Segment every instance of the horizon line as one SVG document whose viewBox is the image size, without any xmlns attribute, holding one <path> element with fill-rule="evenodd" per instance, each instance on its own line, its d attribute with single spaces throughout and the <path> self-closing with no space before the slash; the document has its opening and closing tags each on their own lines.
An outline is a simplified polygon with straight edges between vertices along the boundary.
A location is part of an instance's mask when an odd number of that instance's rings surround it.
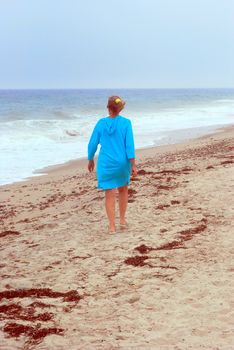
<svg viewBox="0 0 234 350">
<path fill-rule="evenodd" d="M 22 88 L 18 87 L 4 88 L 0 87 L 0 91 L 5 90 L 142 90 L 142 89 L 146 90 L 161 89 L 161 90 L 166 89 L 182 90 L 183 89 L 234 89 L 234 87 L 37 87 L 39 88 L 33 87 Z"/>
</svg>

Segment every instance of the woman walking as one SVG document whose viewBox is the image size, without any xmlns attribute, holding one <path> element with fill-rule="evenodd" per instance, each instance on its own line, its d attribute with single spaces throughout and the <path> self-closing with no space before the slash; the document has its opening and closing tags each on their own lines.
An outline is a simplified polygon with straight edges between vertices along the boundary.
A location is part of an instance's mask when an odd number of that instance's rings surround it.
<svg viewBox="0 0 234 350">
<path fill-rule="evenodd" d="M 100 119 L 95 126 L 88 144 L 88 171 L 93 172 L 95 165 L 93 159 L 99 143 L 101 146 L 97 164 L 97 176 L 98 184 L 97 188 L 105 190 L 105 206 L 107 215 L 109 222 L 109 233 L 116 233 L 115 214 L 115 205 L 116 189 L 118 189 L 119 197 L 119 209 L 120 227 L 126 227 L 126 221 L 125 216 L 128 200 L 128 186 L 130 182 L 131 171 L 133 176 L 137 175 L 137 171 L 135 161 L 135 153 L 134 140 L 131 122 L 129 119 L 119 115 L 120 111 L 124 108 L 125 102 L 118 96 L 111 96 L 108 100 L 107 109 L 108 107 L 109 116 Z"/>
</svg>

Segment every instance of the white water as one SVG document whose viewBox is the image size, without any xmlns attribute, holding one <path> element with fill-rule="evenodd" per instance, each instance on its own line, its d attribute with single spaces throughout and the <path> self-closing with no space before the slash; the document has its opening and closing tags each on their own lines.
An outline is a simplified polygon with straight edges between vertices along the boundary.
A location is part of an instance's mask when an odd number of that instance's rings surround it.
<svg viewBox="0 0 234 350">
<path fill-rule="evenodd" d="M 56 99 L 43 101 L 43 96 L 33 96 L 33 100 L 22 96 L 21 97 L 30 111 L 19 108 L 15 102 L 16 96 L 11 96 L 14 102 L 13 107 L 11 101 L 0 110 L 0 185 L 6 184 L 21 180 L 32 175 L 36 169 L 87 156 L 87 145 L 93 128 L 98 119 L 107 115 L 105 109 L 101 109 L 97 102 L 97 98 L 93 91 L 93 100 L 92 95 L 83 97 L 82 108 L 75 104 L 71 106 L 71 97 L 68 103 L 61 106 L 56 105 Z M 199 97 L 190 96 L 188 91 L 178 97 L 173 91 L 165 97 L 162 104 L 156 92 L 156 96 L 158 100 L 155 106 L 153 92 L 145 90 L 140 97 L 140 105 L 136 106 L 130 99 L 136 98 L 135 91 L 128 91 L 129 106 L 120 114 L 131 119 L 134 132 L 136 148 L 173 143 L 190 138 L 203 135 L 219 126 L 227 125 L 234 123 L 234 99 L 230 98 L 230 92 L 225 96 L 209 95 L 207 99 L 203 100 L 200 93 Z M 35 103 L 36 99 L 41 106 L 47 105 L 47 110 L 40 109 Z M 35 110 L 41 112 L 35 114 Z M 93 109 L 89 110 L 91 104 Z M 11 108 L 7 109 L 8 104 Z"/>
</svg>

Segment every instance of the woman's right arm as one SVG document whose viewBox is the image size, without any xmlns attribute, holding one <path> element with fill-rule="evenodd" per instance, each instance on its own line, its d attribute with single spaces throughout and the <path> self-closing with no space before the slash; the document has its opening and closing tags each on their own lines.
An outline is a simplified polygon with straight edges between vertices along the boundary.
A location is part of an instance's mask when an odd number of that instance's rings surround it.
<svg viewBox="0 0 234 350">
<path fill-rule="evenodd" d="M 132 171 L 132 175 L 135 176 L 137 175 L 137 170 L 135 160 L 135 158 L 131 158 L 133 159 L 130 159 Z"/>
<path fill-rule="evenodd" d="M 88 169 L 89 171 L 93 171 L 94 167 L 94 163 L 93 159 L 99 143 L 100 139 L 99 123 L 98 121 L 93 131 L 88 144 L 88 158 L 89 162 L 88 165 Z"/>
</svg>

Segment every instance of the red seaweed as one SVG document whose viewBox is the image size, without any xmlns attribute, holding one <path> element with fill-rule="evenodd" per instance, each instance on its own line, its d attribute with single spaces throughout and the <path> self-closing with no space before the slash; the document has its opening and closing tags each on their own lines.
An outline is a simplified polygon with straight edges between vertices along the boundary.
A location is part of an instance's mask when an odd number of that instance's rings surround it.
<svg viewBox="0 0 234 350">
<path fill-rule="evenodd" d="M 155 249 L 155 248 L 150 247 L 143 244 L 139 246 L 134 249 L 138 251 L 142 254 L 144 254 L 149 252 Z"/>
<path fill-rule="evenodd" d="M 157 248 L 154 249 L 157 250 L 165 250 L 180 249 L 185 248 L 182 242 L 180 241 L 178 241 L 174 240 L 174 241 L 166 243 Z"/>
<path fill-rule="evenodd" d="M 138 170 L 137 174 L 140 175 L 154 174 L 156 172 L 151 171 L 147 171 L 143 169 L 139 169 L 141 170 Z"/>
<path fill-rule="evenodd" d="M 138 266 L 143 266 L 148 264 L 144 263 L 146 262 L 144 261 L 148 259 L 148 256 L 133 256 L 135 257 L 130 257 L 124 260 L 126 261 L 124 261 L 127 265 Z"/>
<path fill-rule="evenodd" d="M 176 200 L 171 200 L 171 204 L 173 205 L 178 204 L 180 204 L 180 201 Z"/>
<path fill-rule="evenodd" d="M 129 197 L 132 197 L 135 193 L 136 195 L 137 191 L 130 188 L 129 187 L 128 192 Z"/>
<path fill-rule="evenodd" d="M 29 342 L 32 344 L 36 344 L 40 342 L 48 335 L 52 334 L 63 335 L 64 331 L 63 329 L 55 327 L 47 328 L 41 328 L 37 326 L 35 327 L 30 326 L 21 324 L 13 323 L 7 323 L 4 327 L 3 329 L 5 333 L 12 337 L 16 337 L 16 338 L 23 334 L 29 337 Z"/>
<path fill-rule="evenodd" d="M 17 231 L 7 230 L 6 231 L 0 232 L 0 236 L 1 238 L 6 236 L 9 235 L 18 235 L 21 233 Z"/>
<path fill-rule="evenodd" d="M 166 208 L 170 207 L 170 205 L 166 204 L 160 204 L 162 205 L 158 205 L 155 209 L 164 210 Z"/>
<path fill-rule="evenodd" d="M 34 301 L 27 306 L 23 306 L 17 303 L 4 304 L 0 305 L 0 320 L 18 320 L 27 321 L 31 323 L 27 325 L 9 322 L 4 326 L 3 331 L 12 337 L 18 337 L 21 335 L 26 335 L 26 342 L 30 344 L 39 344 L 47 335 L 52 334 L 63 335 L 64 331 L 63 329 L 55 327 L 46 327 L 40 323 L 35 325 L 35 321 L 46 322 L 53 321 L 54 314 L 49 312 L 37 313 L 36 308 L 52 307 L 54 305 L 48 305 L 39 301 Z M 48 288 L 33 288 L 29 289 L 7 290 L 0 292 L 0 301 L 6 299 L 11 300 L 15 298 L 41 298 L 45 297 L 54 298 L 62 298 L 63 302 L 74 303 L 67 306 L 71 310 L 81 298 L 76 290 L 72 290 L 67 292 L 60 292 L 54 291 Z"/>
<path fill-rule="evenodd" d="M 232 164 L 234 163 L 232 160 L 228 160 L 221 162 L 221 165 Z"/>
<path fill-rule="evenodd" d="M 65 301 L 71 301 L 69 298 L 72 299 L 70 298 L 74 299 L 72 301 L 77 301 L 78 302 L 81 298 L 78 293 L 77 291 L 61 292 L 55 292 L 48 288 L 41 288 L 37 289 L 33 288 L 31 289 L 27 289 L 9 290 L 1 292 L 0 293 L 0 301 L 4 298 L 9 299 L 15 298 L 36 297 L 40 298 L 41 297 L 45 297 L 56 298 L 63 297 L 64 302 Z"/>
</svg>

